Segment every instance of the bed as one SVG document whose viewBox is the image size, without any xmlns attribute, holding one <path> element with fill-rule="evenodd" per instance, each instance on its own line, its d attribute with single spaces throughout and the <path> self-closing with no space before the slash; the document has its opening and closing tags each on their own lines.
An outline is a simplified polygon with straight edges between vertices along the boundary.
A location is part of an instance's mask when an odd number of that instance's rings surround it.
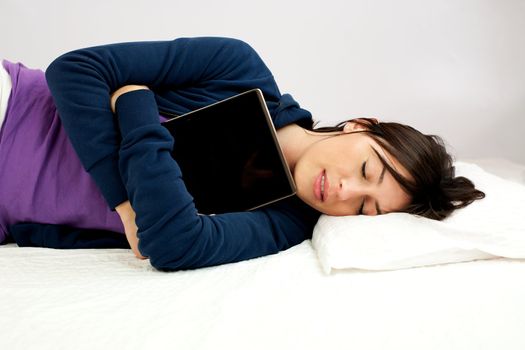
<svg viewBox="0 0 525 350">
<path fill-rule="evenodd" d="M 59 250 L 36 248 L 20 248 L 13 244 L 0 246 L 0 330 L 0 349 L 141 349 L 158 347 L 180 349 L 322 349 L 525 349 L 525 260 L 495 257 L 476 261 L 380 271 L 353 269 L 337 269 L 328 274 L 323 270 L 311 240 L 301 244 L 278 254 L 238 263 L 189 271 L 165 273 L 154 270 L 147 261 L 137 260 L 130 251 L 117 249 L 85 250 Z M 493 169 L 497 175 L 522 179 L 523 169 L 505 161 L 491 160 L 480 165 Z"/>
</svg>

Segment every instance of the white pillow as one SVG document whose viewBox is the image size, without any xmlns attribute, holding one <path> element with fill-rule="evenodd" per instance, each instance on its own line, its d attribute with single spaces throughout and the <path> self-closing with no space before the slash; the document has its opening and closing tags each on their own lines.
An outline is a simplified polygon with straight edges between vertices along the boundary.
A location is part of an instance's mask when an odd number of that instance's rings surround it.
<svg viewBox="0 0 525 350">
<path fill-rule="evenodd" d="M 462 162 L 456 162 L 456 175 L 466 177 L 473 181 L 477 188 L 485 192 L 486 198 L 476 201 L 465 208 L 456 211 L 442 222 L 404 213 L 394 213 L 378 216 L 357 216 L 335 217 L 322 215 L 314 229 L 312 243 L 324 271 L 329 274 L 332 269 L 352 268 L 374 270 L 388 270 L 438 264 L 493 258 L 498 256 L 514 258 L 525 258 L 525 221 L 523 217 L 525 209 L 525 186 L 500 178 L 485 171 L 476 165 Z"/>
</svg>

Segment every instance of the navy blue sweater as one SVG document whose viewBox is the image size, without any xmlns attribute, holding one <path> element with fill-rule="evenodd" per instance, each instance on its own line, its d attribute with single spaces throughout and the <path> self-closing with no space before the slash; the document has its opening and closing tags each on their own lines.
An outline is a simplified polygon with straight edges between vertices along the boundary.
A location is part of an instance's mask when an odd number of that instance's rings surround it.
<svg viewBox="0 0 525 350">
<path fill-rule="evenodd" d="M 311 123 L 311 115 L 297 104 L 290 95 L 281 95 L 271 73 L 255 51 L 243 41 L 225 38 L 183 38 L 172 41 L 113 44 L 74 51 L 61 56 L 47 68 L 46 77 L 63 124 L 85 168 L 92 175 L 111 208 L 129 199 L 137 215 L 139 249 L 142 255 L 148 256 L 153 267 L 164 270 L 187 269 L 238 261 L 275 253 L 297 244 L 310 237 L 319 214 L 295 197 L 290 198 L 258 210 L 209 216 L 198 215 L 192 198 L 185 188 L 180 169 L 170 155 L 176 141 L 159 123 L 159 111 L 174 114 L 182 114 L 253 88 L 260 88 L 264 95 L 276 128 L 293 123 Z M 110 108 L 110 93 L 127 84 L 146 84 L 152 91 L 136 91 L 122 95 L 117 101 L 115 118 Z"/>
</svg>

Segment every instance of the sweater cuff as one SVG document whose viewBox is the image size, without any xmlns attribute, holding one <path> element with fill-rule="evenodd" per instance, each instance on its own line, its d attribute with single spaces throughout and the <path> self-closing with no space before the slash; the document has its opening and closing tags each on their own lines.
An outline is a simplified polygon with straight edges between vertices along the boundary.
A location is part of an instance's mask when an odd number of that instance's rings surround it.
<svg viewBox="0 0 525 350">
<path fill-rule="evenodd" d="M 135 129 L 147 125 L 159 124 L 159 114 L 157 104 L 153 92 L 145 89 L 128 92 L 118 97 L 116 101 L 115 107 L 117 118 L 118 116 L 120 130 L 123 137 Z"/>
<path fill-rule="evenodd" d="M 111 210 L 114 211 L 115 207 L 128 199 L 128 195 L 121 178 L 120 173 L 116 164 L 118 164 L 118 156 L 109 156 L 99 162 L 89 170 L 90 175 L 95 181 Z M 102 181 L 97 181 L 99 179 Z"/>
</svg>

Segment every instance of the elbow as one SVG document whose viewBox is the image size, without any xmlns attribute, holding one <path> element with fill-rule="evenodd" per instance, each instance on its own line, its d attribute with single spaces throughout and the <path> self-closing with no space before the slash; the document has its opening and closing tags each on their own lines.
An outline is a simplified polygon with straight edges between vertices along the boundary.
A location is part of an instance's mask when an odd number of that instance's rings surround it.
<svg viewBox="0 0 525 350">
<path fill-rule="evenodd" d="M 139 240 L 138 248 L 134 252 L 137 258 L 149 259 L 150 265 L 157 270 L 162 271 L 175 271 L 185 269 L 175 259 L 174 261 L 172 254 L 164 249 L 159 249 L 163 246 L 152 245 L 148 245 L 145 240 L 141 239 Z"/>
<path fill-rule="evenodd" d="M 48 85 L 52 93 L 67 76 L 67 73 L 72 63 L 69 52 L 57 58 L 53 61 L 51 63 L 47 68 L 45 72 L 45 77 Z"/>
<path fill-rule="evenodd" d="M 185 266 L 175 262 L 166 260 L 161 257 L 155 256 L 151 257 L 150 255 L 149 259 L 150 265 L 157 270 L 165 272 L 171 272 L 183 270 L 188 269 Z"/>
<path fill-rule="evenodd" d="M 166 272 L 173 272 L 178 271 L 183 269 L 181 268 L 174 267 L 168 266 L 170 267 L 164 266 L 166 265 L 156 263 L 150 259 L 150 265 L 155 269 L 159 271 Z"/>
<path fill-rule="evenodd" d="M 58 73 L 62 70 L 65 64 L 67 63 L 69 54 L 67 53 L 56 58 L 50 63 L 45 72 L 46 79 L 53 79 L 56 75 Z"/>
<path fill-rule="evenodd" d="M 138 233 L 138 247 L 141 254 L 148 257 L 151 265 L 157 270 L 168 271 L 187 270 L 210 265 L 209 263 L 215 249 L 210 248 L 217 245 L 210 241 L 211 237 L 211 230 L 203 228 L 201 223 L 202 218 L 196 215 L 195 220 L 190 220 L 184 225 L 178 225 L 159 231 L 152 228 Z"/>
<path fill-rule="evenodd" d="M 71 73 L 76 74 L 88 72 L 93 68 L 89 61 L 90 61 L 89 57 L 86 52 L 81 49 L 65 53 L 53 60 L 47 68 L 45 72 L 45 78 L 51 90 L 55 87 L 60 87 L 61 84 L 71 79 Z"/>
<path fill-rule="evenodd" d="M 141 255 L 147 256 L 152 267 L 160 271 L 176 271 L 193 269 L 206 266 L 205 260 L 202 249 L 200 247 L 196 246 L 182 248 L 178 247 L 178 249 L 173 245 L 168 244 L 164 245 L 153 246 L 147 247 L 141 244 L 142 240 L 139 240 L 139 250 Z M 166 247 L 173 247 L 170 249 Z"/>
</svg>

